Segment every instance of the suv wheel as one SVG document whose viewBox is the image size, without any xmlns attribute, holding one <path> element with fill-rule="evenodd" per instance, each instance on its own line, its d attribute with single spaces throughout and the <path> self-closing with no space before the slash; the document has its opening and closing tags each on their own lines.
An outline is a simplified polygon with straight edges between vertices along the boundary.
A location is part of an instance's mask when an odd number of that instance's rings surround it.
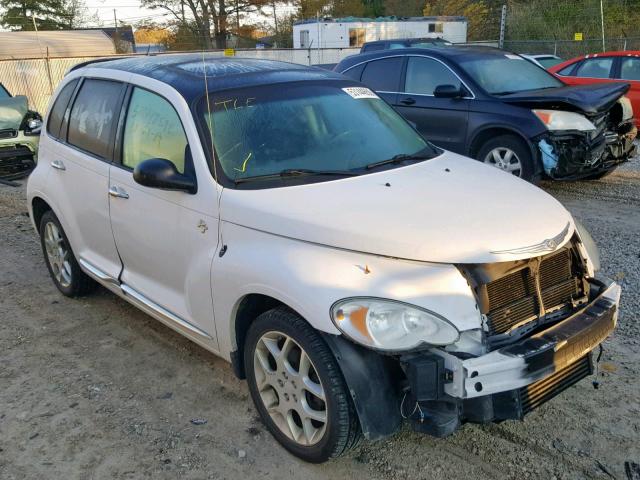
<svg viewBox="0 0 640 480">
<path fill-rule="evenodd" d="M 245 342 L 244 361 L 250 393 L 263 421 L 273 436 L 289 451 L 305 461 L 319 463 L 344 453 L 356 444 L 361 434 L 358 420 L 345 383 L 334 356 L 318 333 L 299 316 L 286 308 L 276 308 L 260 315 L 251 325 Z"/>
<path fill-rule="evenodd" d="M 533 163 L 531 153 L 525 144 L 519 139 L 513 135 L 502 135 L 485 142 L 478 152 L 477 159 L 489 165 L 496 167 L 521 178 L 528 181 L 532 181 L 533 177 Z"/>
<path fill-rule="evenodd" d="M 48 270 L 58 290 L 66 296 L 73 297 L 84 295 L 94 290 L 98 285 L 82 271 L 72 251 L 65 233 L 56 215 L 51 211 L 47 211 L 41 218 L 39 229 L 41 240 L 41 244 Z"/>
</svg>

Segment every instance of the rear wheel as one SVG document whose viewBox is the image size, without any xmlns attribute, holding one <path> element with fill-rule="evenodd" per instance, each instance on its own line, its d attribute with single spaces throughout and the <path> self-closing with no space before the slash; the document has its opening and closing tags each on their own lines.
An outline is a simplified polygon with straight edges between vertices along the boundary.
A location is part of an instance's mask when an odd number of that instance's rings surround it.
<svg viewBox="0 0 640 480">
<path fill-rule="evenodd" d="M 286 308 L 276 308 L 261 315 L 252 323 L 247 335 L 244 353 L 244 361 L 250 393 L 262 420 L 274 437 L 291 453 L 308 462 L 319 463 L 342 454 L 355 445 L 361 434 L 356 412 L 353 407 L 347 388 L 334 356 L 318 333 L 299 316 Z"/>
<path fill-rule="evenodd" d="M 518 177 L 528 181 L 532 181 L 534 173 L 533 162 L 532 156 L 526 144 L 516 136 L 512 135 L 501 135 L 485 142 L 478 151 L 477 159 L 484 163 L 501 169 Z"/>
<path fill-rule="evenodd" d="M 42 249 L 44 254 L 46 264 L 52 279 L 59 291 L 66 296 L 72 297 L 81 296 L 91 292 L 97 287 L 97 283 L 85 274 L 81 269 L 74 255 L 62 226 L 54 213 L 50 210 L 43 214 L 39 228 Z"/>
</svg>

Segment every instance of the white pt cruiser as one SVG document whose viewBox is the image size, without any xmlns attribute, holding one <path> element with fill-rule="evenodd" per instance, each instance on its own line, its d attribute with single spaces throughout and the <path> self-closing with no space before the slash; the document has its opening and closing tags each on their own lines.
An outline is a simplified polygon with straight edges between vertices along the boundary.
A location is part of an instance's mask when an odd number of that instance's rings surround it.
<svg viewBox="0 0 640 480">
<path fill-rule="evenodd" d="M 65 296 L 80 296 L 102 285 L 210 351 L 230 361 L 238 378 L 246 378 L 254 403 L 268 429 L 285 448 L 306 461 L 321 462 L 346 452 L 363 436 L 372 441 L 395 433 L 405 418 L 414 429 L 440 437 L 452 433 L 464 423 L 517 419 L 594 371 L 591 354 L 616 326 L 620 286 L 596 275 L 599 257 L 590 236 L 552 196 L 512 175 L 430 145 L 387 104 L 362 85 L 328 71 L 272 61 L 224 59 L 188 54 L 91 62 L 72 69 L 58 88 L 43 127 L 39 163 L 28 182 L 28 205 L 54 283 Z"/>
</svg>

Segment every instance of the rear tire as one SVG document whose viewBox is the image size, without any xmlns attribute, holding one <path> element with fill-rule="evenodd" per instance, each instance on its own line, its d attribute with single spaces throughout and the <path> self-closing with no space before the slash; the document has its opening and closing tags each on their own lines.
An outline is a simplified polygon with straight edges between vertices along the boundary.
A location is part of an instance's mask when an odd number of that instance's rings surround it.
<svg viewBox="0 0 640 480">
<path fill-rule="evenodd" d="M 482 145 L 478 151 L 476 158 L 480 161 L 487 164 L 501 169 L 518 177 L 530 182 L 534 182 L 534 165 L 532 156 L 529 148 L 522 140 L 514 135 L 507 134 L 498 136 L 487 141 Z"/>
<path fill-rule="evenodd" d="M 252 324 L 247 334 L 244 351 L 244 362 L 250 394 L 263 422 L 275 439 L 294 455 L 308 462 L 320 463 L 343 454 L 357 444 L 361 434 L 359 422 L 345 382 L 335 358 L 323 339 L 305 320 L 287 308 L 279 307 L 261 314 Z"/>
<path fill-rule="evenodd" d="M 50 210 L 43 214 L 39 227 L 42 248 L 48 270 L 55 285 L 62 294 L 69 297 L 77 297 L 85 295 L 95 290 L 98 284 L 82 271 L 71 248 L 69 241 L 56 215 Z"/>
</svg>

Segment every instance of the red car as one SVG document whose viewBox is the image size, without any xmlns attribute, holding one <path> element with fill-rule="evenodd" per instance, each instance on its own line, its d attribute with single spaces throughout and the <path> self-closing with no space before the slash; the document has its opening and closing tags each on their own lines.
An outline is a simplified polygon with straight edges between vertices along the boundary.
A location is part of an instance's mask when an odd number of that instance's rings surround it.
<svg viewBox="0 0 640 480">
<path fill-rule="evenodd" d="M 617 51 L 586 55 L 563 62 L 548 69 L 552 73 L 559 77 L 563 82 L 572 85 L 580 85 L 607 82 L 620 82 L 629 83 L 631 87 L 626 96 L 630 99 L 635 116 L 636 126 L 640 128 L 640 51 Z"/>
</svg>

